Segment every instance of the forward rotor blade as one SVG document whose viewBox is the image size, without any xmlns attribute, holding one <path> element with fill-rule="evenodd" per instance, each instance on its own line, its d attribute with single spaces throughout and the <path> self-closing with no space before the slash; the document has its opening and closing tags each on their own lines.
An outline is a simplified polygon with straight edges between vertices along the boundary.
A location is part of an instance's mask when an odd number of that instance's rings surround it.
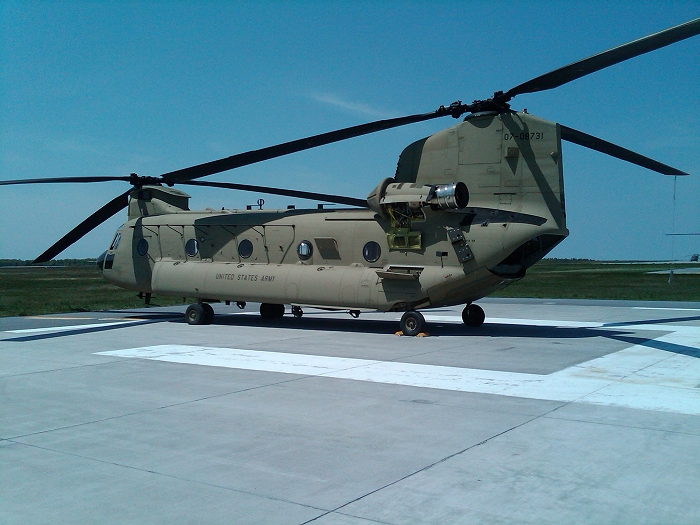
<svg viewBox="0 0 700 525">
<path fill-rule="evenodd" d="M 617 158 L 649 169 L 665 175 L 688 175 L 688 173 L 679 170 L 604 140 L 563 125 L 561 125 L 561 138 L 584 147 L 598 151 Z"/>
<path fill-rule="evenodd" d="M 21 179 L 0 181 L 0 185 L 40 184 L 43 183 L 87 183 L 98 182 L 121 181 L 131 182 L 131 178 L 123 176 L 87 176 L 85 177 L 58 177 L 48 178 L 26 179 Z"/>
<path fill-rule="evenodd" d="M 621 62 L 700 34 L 700 18 L 685 23 L 642 38 L 578 61 L 532 79 L 509 90 L 505 95 L 505 99 L 509 100 L 519 94 L 531 93 L 555 88 L 579 78 Z"/>
<path fill-rule="evenodd" d="M 453 112 L 459 116 L 454 108 L 462 108 L 460 104 L 456 103 L 449 107 L 442 106 L 437 110 L 433 112 L 377 121 L 341 129 L 280 144 L 234 155 L 229 157 L 166 173 L 161 176 L 168 184 L 176 184 L 274 158 L 363 135 L 453 114 Z"/>
<path fill-rule="evenodd" d="M 68 233 L 33 261 L 33 263 L 40 263 L 49 261 L 92 230 L 128 206 L 128 198 L 129 194 L 132 190 L 130 190 L 120 195 L 100 208 Z"/>
<path fill-rule="evenodd" d="M 335 195 L 283 189 L 271 187 L 231 183 L 199 181 L 187 181 L 180 183 L 188 185 L 213 187 L 246 191 L 269 194 L 280 195 L 298 198 L 328 202 L 359 207 L 368 208 L 367 201 L 360 199 Z"/>
</svg>

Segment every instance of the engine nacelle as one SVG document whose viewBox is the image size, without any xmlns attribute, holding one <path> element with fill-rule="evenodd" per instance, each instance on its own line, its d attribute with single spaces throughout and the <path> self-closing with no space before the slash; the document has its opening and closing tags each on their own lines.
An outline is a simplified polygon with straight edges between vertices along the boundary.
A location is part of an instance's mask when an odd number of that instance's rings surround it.
<svg viewBox="0 0 700 525">
<path fill-rule="evenodd" d="M 435 205 L 441 209 L 463 209 L 468 205 L 469 199 L 469 192 L 466 185 L 462 181 L 443 185 L 438 185 L 434 186 L 434 193 L 432 198 L 428 201 L 431 205 Z"/>
<path fill-rule="evenodd" d="M 440 185 L 427 185 L 404 183 L 396 183 L 387 178 L 383 180 L 367 198 L 369 207 L 381 215 L 386 217 L 386 207 L 403 203 L 413 209 L 421 208 L 426 205 L 430 205 L 436 208 L 445 210 L 452 209 L 462 209 L 468 205 L 469 199 L 469 192 L 466 185 L 462 181 Z"/>
</svg>

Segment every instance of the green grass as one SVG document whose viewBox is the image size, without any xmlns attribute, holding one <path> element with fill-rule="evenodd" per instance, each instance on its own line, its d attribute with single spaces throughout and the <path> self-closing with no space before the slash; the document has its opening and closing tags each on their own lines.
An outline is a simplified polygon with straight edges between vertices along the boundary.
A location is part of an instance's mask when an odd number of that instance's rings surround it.
<svg viewBox="0 0 700 525">
<path fill-rule="evenodd" d="M 685 301 L 700 301 L 700 275 L 674 275 L 674 285 L 668 285 L 668 275 L 653 275 L 646 272 L 692 266 L 688 263 L 645 263 L 641 264 L 607 263 L 592 261 L 575 261 L 543 260 L 530 269 L 526 277 L 494 295 L 498 297 L 513 297 Z M 132 308 L 142 307 L 144 303 L 134 292 L 123 290 L 104 281 L 94 265 L 76 261 L 67 266 L 35 267 L 28 266 L 12 267 L 0 266 L 0 317 L 10 316 Z M 182 304 L 182 298 L 157 297 L 153 296 L 151 305 Z"/>
<path fill-rule="evenodd" d="M 55 313 L 134 308 L 143 307 L 144 301 L 138 298 L 135 292 L 121 289 L 103 280 L 97 268 L 92 266 L 14 267 L 0 267 L 0 317 L 36 315 Z M 154 298 L 150 301 L 152 305 L 161 305 L 182 304 L 182 298 Z"/>
<path fill-rule="evenodd" d="M 700 301 L 700 274 L 675 274 L 672 286 L 668 274 L 651 274 L 647 272 L 697 266 L 689 263 L 623 263 L 588 261 L 543 260 L 528 270 L 526 277 L 493 295 L 497 297 L 581 299 L 644 300 L 667 301 Z"/>
</svg>

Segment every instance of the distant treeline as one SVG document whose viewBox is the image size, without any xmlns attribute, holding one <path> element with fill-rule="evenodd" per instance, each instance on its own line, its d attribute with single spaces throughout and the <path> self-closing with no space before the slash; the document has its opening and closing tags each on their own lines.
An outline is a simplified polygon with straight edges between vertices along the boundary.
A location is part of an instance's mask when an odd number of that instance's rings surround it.
<svg viewBox="0 0 700 525">
<path fill-rule="evenodd" d="M 96 259 L 91 258 L 89 259 L 69 259 L 53 260 L 36 266 L 94 266 L 96 263 Z M 0 267 L 21 266 L 33 266 L 31 260 L 9 259 L 0 259 Z"/>
<path fill-rule="evenodd" d="M 66 266 L 74 267 L 78 266 L 93 266 L 97 263 L 95 258 L 90 258 L 86 259 L 69 259 L 53 260 L 36 266 L 57 266 L 61 267 Z M 33 266 L 31 260 L 9 259 L 0 259 L 0 267 L 8 267 L 12 266 L 16 267 L 29 266 Z M 563 263 L 570 262 L 592 262 L 592 259 L 553 259 L 547 258 L 544 260 L 551 262 Z"/>
</svg>

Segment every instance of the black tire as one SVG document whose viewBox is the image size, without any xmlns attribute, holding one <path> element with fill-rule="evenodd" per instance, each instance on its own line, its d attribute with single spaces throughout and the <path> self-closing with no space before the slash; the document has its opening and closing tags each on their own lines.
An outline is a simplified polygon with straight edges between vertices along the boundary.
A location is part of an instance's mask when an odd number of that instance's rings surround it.
<svg viewBox="0 0 700 525">
<path fill-rule="evenodd" d="M 208 303 L 202 303 L 201 305 L 204 311 L 204 324 L 210 324 L 213 322 L 215 314 L 213 307 Z"/>
<path fill-rule="evenodd" d="M 400 327 L 404 335 L 409 336 L 416 336 L 422 331 L 425 321 L 423 316 L 420 312 L 414 311 L 408 311 L 403 314 L 400 321 Z"/>
<path fill-rule="evenodd" d="M 303 315 L 303 311 L 301 307 L 294 304 L 291 308 L 291 312 L 294 317 L 297 318 L 301 318 Z"/>
<path fill-rule="evenodd" d="M 466 305 L 462 313 L 462 318 L 465 325 L 471 327 L 478 327 L 482 325 L 485 319 L 485 314 L 482 308 L 475 304 Z"/>
<path fill-rule="evenodd" d="M 199 325 L 204 324 L 206 315 L 203 307 L 199 304 L 191 304 L 186 311 L 186 319 L 188 324 L 193 325 Z"/>
<path fill-rule="evenodd" d="M 285 312 L 285 308 L 283 304 L 278 304 L 262 303 L 260 307 L 260 314 L 262 318 L 267 319 L 277 319 L 282 317 Z"/>
</svg>

